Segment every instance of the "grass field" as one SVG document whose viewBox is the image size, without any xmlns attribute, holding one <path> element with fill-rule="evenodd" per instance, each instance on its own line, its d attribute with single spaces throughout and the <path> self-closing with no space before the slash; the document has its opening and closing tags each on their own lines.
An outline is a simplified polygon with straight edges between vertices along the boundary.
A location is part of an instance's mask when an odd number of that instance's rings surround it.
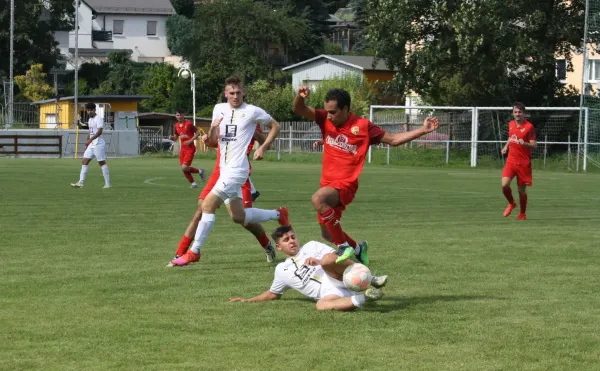
<svg viewBox="0 0 600 371">
<path fill-rule="evenodd" d="M 600 363 L 600 216 L 599 175 L 534 171 L 534 187 L 530 189 L 528 221 L 522 222 L 500 216 L 506 204 L 499 189 L 499 170 L 366 166 L 357 197 L 344 216 L 343 226 L 354 238 L 369 240 L 372 270 L 391 275 L 383 300 L 356 313 L 316 312 L 314 303 L 291 291 L 275 302 L 248 304 L 226 302 L 230 296 L 253 296 L 269 288 L 276 265 L 269 265 L 253 237 L 228 219 L 225 209 L 218 210 L 216 226 L 205 247 L 202 262 L 186 268 L 165 269 L 196 206 L 198 190 L 189 188 L 174 158 L 108 159 L 114 188 L 105 191 L 98 164 L 92 163 L 84 189 L 71 189 L 68 184 L 77 180 L 81 163 L 75 160 L 0 159 L 0 369 L 5 370 L 524 370 L 597 370 Z M 285 204 L 290 208 L 292 221 L 301 240 L 321 239 L 310 199 L 318 185 L 320 166 L 313 163 L 255 162 L 253 180 L 262 193 L 255 206 L 270 209 Z M 211 169 L 213 160 L 196 160 L 196 164 Z M 264 224 L 270 232 L 276 224 Z"/>
</svg>

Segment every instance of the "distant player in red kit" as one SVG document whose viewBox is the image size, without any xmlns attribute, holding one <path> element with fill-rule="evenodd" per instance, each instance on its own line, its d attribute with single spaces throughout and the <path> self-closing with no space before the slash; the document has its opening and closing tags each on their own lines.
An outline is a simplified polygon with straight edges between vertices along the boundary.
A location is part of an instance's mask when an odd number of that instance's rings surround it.
<svg viewBox="0 0 600 371">
<path fill-rule="evenodd" d="M 176 112 L 177 123 L 175 125 L 175 135 L 169 136 L 169 139 L 174 141 L 179 138 L 181 139 L 180 160 L 180 165 L 185 177 L 191 184 L 191 188 L 197 188 L 198 186 L 192 175 L 193 174 L 199 174 L 200 179 L 204 181 L 204 170 L 191 167 L 192 162 L 196 151 L 195 140 L 198 138 L 199 134 L 194 124 L 190 121 L 185 119 L 184 111 L 179 108 Z"/>
<path fill-rule="evenodd" d="M 502 173 L 502 191 L 509 203 L 504 212 L 504 217 L 508 217 L 516 206 L 510 185 L 513 178 L 516 176 L 520 203 L 520 212 L 516 219 L 521 220 L 526 220 L 527 196 L 526 187 L 532 185 L 531 150 L 537 146 L 535 129 L 531 122 L 524 118 L 525 110 L 524 104 L 518 102 L 513 105 L 513 118 L 515 119 L 508 124 L 508 141 L 501 151 L 502 155 L 508 154 L 507 161 Z"/>
<path fill-rule="evenodd" d="M 351 97 L 347 91 L 340 89 L 329 90 L 325 98 L 324 111 L 306 106 L 305 101 L 309 94 L 309 87 L 303 86 L 298 89 L 298 93 L 293 102 L 293 112 L 316 122 L 322 133 L 324 149 L 320 188 L 312 197 L 313 206 L 317 212 L 323 238 L 338 246 L 338 264 L 354 256 L 363 264 L 368 265 L 367 246 L 366 240 L 358 244 L 342 230 L 340 222 L 343 210 L 353 201 L 358 188 L 358 178 L 361 173 L 366 155 L 370 145 L 382 143 L 397 146 L 411 141 L 436 130 L 439 124 L 438 119 L 433 117 L 426 118 L 422 127 L 413 131 L 400 133 L 389 133 L 365 119 L 355 116 L 350 110 Z"/>
</svg>

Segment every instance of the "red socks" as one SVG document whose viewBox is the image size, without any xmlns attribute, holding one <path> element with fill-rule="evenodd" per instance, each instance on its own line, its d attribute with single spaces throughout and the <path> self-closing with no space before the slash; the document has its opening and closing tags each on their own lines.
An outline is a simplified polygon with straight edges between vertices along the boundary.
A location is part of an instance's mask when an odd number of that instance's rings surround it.
<svg viewBox="0 0 600 371">
<path fill-rule="evenodd" d="M 180 256 L 186 253 L 189 247 L 192 243 L 193 239 L 188 237 L 184 235 L 180 241 L 176 254 L 178 256 Z"/>
<path fill-rule="evenodd" d="M 509 187 L 503 187 L 502 190 L 503 194 L 510 204 L 514 204 L 515 202 L 513 197 L 511 188 Z"/>
<path fill-rule="evenodd" d="M 270 244 L 270 241 L 266 234 L 266 233 L 263 232 L 261 236 L 256 237 L 257 240 L 263 248 L 264 248 Z"/>
<path fill-rule="evenodd" d="M 331 208 L 322 214 L 321 212 L 321 217 L 324 222 L 327 229 L 331 237 L 334 244 L 339 246 L 346 242 L 350 244 L 352 247 L 356 247 L 356 242 L 343 232 L 340 221 L 333 208 Z"/>
<path fill-rule="evenodd" d="M 193 167 L 189 167 L 190 171 L 190 173 L 199 173 L 199 169 Z"/>
<path fill-rule="evenodd" d="M 520 213 L 525 215 L 527 206 L 527 201 L 528 197 L 527 194 L 521 194 L 519 195 L 520 205 Z"/>
<path fill-rule="evenodd" d="M 191 174 L 191 173 L 184 172 L 184 175 L 189 182 L 192 183 L 194 182 L 194 179 L 192 175 Z"/>
</svg>

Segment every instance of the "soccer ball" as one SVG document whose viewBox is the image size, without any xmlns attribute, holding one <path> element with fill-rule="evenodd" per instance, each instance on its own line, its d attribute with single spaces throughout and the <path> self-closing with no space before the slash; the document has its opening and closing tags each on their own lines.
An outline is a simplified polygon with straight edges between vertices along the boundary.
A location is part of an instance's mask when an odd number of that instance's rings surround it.
<svg viewBox="0 0 600 371">
<path fill-rule="evenodd" d="M 358 263 L 354 263 L 346 268 L 343 275 L 343 282 L 346 288 L 353 291 L 359 292 L 363 291 L 367 289 L 370 283 L 372 278 L 372 274 L 369 268 L 362 264 Z"/>
<path fill-rule="evenodd" d="M 185 70 L 183 72 L 182 70 L 181 76 L 185 79 L 189 78 L 190 74 L 189 71 Z"/>
</svg>

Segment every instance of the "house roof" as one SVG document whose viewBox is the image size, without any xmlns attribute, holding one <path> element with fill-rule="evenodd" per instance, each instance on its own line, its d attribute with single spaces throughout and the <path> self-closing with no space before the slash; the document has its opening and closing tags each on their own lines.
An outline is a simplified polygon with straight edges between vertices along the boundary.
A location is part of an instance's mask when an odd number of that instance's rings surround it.
<svg viewBox="0 0 600 371">
<path fill-rule="evenodd" d="M 380 59 L 374 67 L 373 65 L 374 57 L 368 56 L 359 56 L 337 55 L 319 55 L 319 56 L 306 60 L 284 68 L 281 70 L 284 71 L 293 70 L 298 67 L 312 62 L 321 59 L 331 60 L 339 63 L 365 71 L 391 71 L 383 60 Z"/>
<path fill-rule="evenodd" d="M 123 51 L 131 54 L 133 51 L 129 49 L 111 49 L 91 48 L 79 48 L 79 57 L 108 57 L 109 52 L 118 51 Z M 69 53 L 75 54 L 75 48 L 69 48 Z"/>
<path fill-rule="evenodd" d="M 166 15 L 170 15 L 177 14 L 171 3 L 170 0 L 83 0 L 96 12 L 106 14 L 143 14 Z"/>
<path fill-rule="evenodd" d="M 92 101 L 95 102 L 103 100 L 108 101 L 129 101 L 133 100 L 140 101 L 146 99 L 150 99 L 154 96 L 146 95 L 91 95 L 89 96 L 78 96 L 78 102 L 88 102 Z M 38 101 L 30 103 L 33 105 L 38 104 L 52 103 L 58 101 L 55 99 L 48 99 L 46 100 Z M 67 96 L 57 99 L 60 101 L 69 101 L 74 100 L 74 96 Z"/>
</svg>

